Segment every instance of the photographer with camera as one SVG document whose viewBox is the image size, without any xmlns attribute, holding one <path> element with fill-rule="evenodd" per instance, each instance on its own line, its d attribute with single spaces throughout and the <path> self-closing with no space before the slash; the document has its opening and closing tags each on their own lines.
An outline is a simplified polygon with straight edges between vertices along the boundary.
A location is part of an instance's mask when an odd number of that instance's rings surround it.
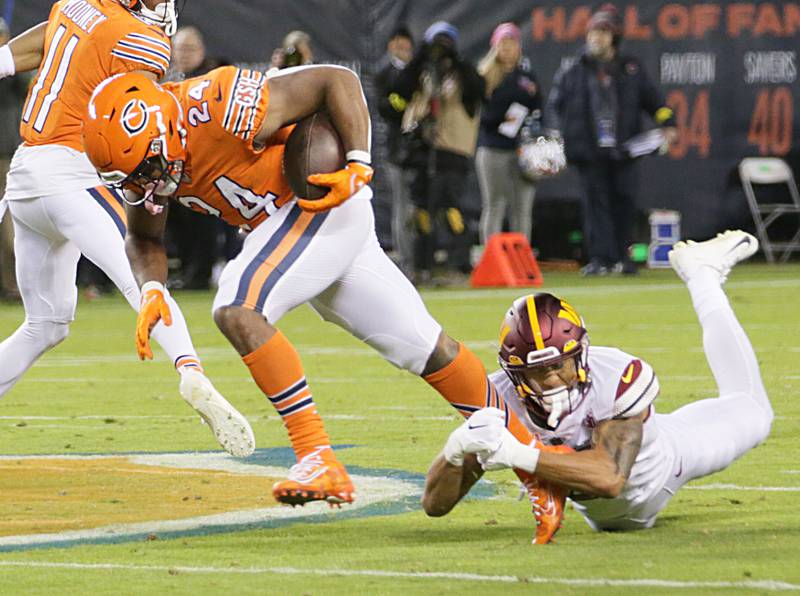
<svg viewBox="0 0 800 596">
<path fill-rule="evenodd" d="M 406 157 L 403 163 L 410 175 L 412 200 L 416 204 L 415 223 L 417 234 L 415 261 L 417 282 L 431 281 L 438 231 L 449 233 L 448 268 L 464 273 L 470 272 L 469 243 L 461 207 L 465 183 L 475 151 L 478 131 L 480 106 L 484 91 L 484 82 L 473 65 L 458 55 L 458 30 L 450 23 L 440 21 L 431 25 L 424 34 L 424 40 L 412 60 L 397 78 L 396 91 L 407 103 L 402 122 Z"/>
</svg>

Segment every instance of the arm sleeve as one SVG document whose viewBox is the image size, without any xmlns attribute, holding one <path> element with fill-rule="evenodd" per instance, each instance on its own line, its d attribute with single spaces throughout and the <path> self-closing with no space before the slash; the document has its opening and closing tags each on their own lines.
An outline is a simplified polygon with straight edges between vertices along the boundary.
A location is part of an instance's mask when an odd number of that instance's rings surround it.
<svg viewBox="0 0 800 596">
<path fill-rule="evenodd" d="M 656 399 L 660 391 L 659 383 L 654 371 L 648 363 L 638 359 L 633 359 L 625 367 L 618 383 L 613 409 L 613 418 L 630 418 L 638 415 L 650 406 Z"/>
<path fill-rule="evenodd" d="M 269 91 L 266 75 L 260 71 L 227 66 L 215 70 L 208 74 L 212 79 L 213 95 L 218 95 L 222 98 L 220 102 L 214 101 L 210 102 L 212 118 L 229 134 L 253 149 L 254 138 L 260 129 L 267 112 L 269 103 Z"/>
</svg>

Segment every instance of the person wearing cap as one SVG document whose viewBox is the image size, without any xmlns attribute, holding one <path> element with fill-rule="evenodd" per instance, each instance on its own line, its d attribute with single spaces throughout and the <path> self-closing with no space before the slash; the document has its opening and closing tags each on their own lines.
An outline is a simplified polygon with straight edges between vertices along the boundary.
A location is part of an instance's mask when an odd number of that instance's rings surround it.
<svg viewBox="0 0 800 596">
<path fill-rule="evenodd" d="M 18 130 L 21 110 L 27 91 L 28 77 L 12 77 L 0 79 L 0 200 L 5 193 L 6 177 L 11 159 L 20 141 Z M 0 274 L 0 299 L 18 301 L 20 297 L 15 278 L 14 237 L 11 216 L 1 217 L 5 210 L 5 205 L 0 204 Z M 0 18 L 0 47 L 8 42 L 10 33 L 8 26 L 4 19 Z"/>
<path fill-rule="evenodd" d="M 677 136 L 673 111 L 666 106 L 663 95 L 653 84 L 637 58 L 620 54 L 619 48 L 622 37 L 622 28 L 617 10 L 612 4 L 604 4 L 590 18 L 584 50 L 575 61 L 557 72 L 545 109 L 545 124 L 553 133 L 562 135 L 568 163 L 578 169 L 584 192 L 584 234 L 587 240 L 589 263 L 582 269 L 583 275 L 603 275 L 613 270 L 632 275 L 638 271 L 627 255 L 627 248 L 631 242 L 638 181 L 634 159 L 625 151 L 625 142 L 643 131 L 643 113 L 648 114 L 663 130 L 666 144 L 673 142 Z"/>
<path fill-rule="evenodd" d="M 510 231 L 523 233 L 530 240 L 534 187 L 528 179 L 524 178 L 518 164 L 516 149 L 518 138 L 539 124 L 541 105 L 540 88 L 528 60 L 522 56 L 520 30 L 514 23 L 506 22 L 496 26 L 490 40 L 490 49 L 478 65 L 478 72 L 484 79 L 486 87 L 481 115 L 476 155 L 476 167 L 482 198 L 480 229 L 481 244 L 485 245 L 491 235 L 501 232 L 507 211 Z"/>
<path fill-rule="evenodd" d="M 457 276 L 470 271 L 469 254 L 470 241 L 462 211 L 462 205 L 466 181 L 472 165 L 478 133 L 480 107 L 484 91 L 484 82 L 473 65 L 459 55 L 457 44 L 459 33 L 456 27 L 444 21 L 437 21 L 425 31 L 424 40 L 411 61 L 398 77 L 396 91 L 407 103 L 402 122 L 407 158 L 405 163 L 411 179 L 411 199 L 416 205 L 414 219 L 417 236 L 415 251 L 416 281 L 425 282 L 431 279 L 438 236 L 447 237 L 447 262 L 448 274 Z"/>
</svg>

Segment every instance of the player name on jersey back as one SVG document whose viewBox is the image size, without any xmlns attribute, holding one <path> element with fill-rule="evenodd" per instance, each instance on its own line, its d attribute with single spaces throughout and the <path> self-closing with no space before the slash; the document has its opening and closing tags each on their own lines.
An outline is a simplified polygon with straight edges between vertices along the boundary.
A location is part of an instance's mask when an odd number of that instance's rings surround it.
<svg viewBox="0 0 800 596">
<path fill-rule="evenodd" d="M 90 34 L 96 26 L 107 19 L 107 18 L 101 11 L 94 7 L 84 0 L 74 0 L 62 6 L 61 12 L 64 16 L 84 31 Z"/>
</svg>

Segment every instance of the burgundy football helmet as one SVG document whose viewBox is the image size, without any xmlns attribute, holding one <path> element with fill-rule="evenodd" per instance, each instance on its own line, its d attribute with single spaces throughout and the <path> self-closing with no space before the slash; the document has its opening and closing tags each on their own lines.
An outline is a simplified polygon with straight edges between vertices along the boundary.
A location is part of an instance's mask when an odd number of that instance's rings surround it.
<svg viewBox="0 0 800 596">
<path fill-rule="evenodd" d="M 533 421 L 537 424 L 555 428 L 563 417 L 575 409 L 585 396 L 590 383 L 588 373 L 588 356 L 589 338 L 583 320 L 574 308 L 566 302 L 548 293 L 523 296 L 515 300 L 505 317 L 500 332 L 499 363 L 514 384 L 521 399 Z M 577 376 L 573 385 L 550 389 L 545 389 L 537 384 L 528 373 L 556 365 L 570 358 L 574 359 Z"/>
</svg>

